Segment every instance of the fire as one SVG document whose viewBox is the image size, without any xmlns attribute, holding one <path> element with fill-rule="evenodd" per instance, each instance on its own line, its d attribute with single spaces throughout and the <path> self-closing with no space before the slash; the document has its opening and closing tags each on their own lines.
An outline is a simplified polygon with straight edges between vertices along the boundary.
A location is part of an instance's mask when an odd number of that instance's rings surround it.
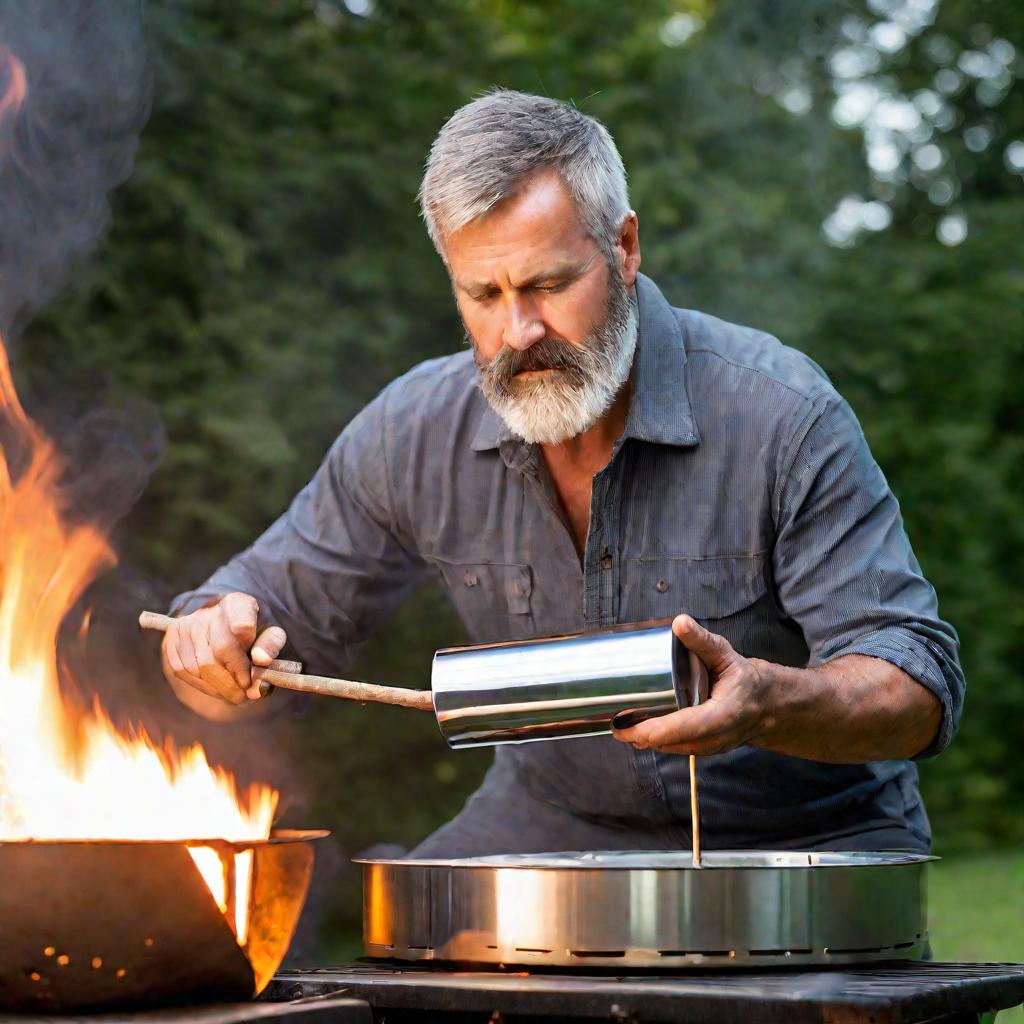
<svg viewBox="0 0 1024 1024">
<path fill-rule="evenodd" d="M 141 729 L 119 732 L 98 703 L 84 712 L 62 692 L 57 655 L 57 634 L 67 613 L 97 574 L 114 566 L 115 557 L 104 536 L 91 526 L 69 523 L 60 482 L 64 465 L 52 441 L 28 418 L 16 394 L 3 341 L 0 337 L 0 841 L 35 839 L 225 840 L 243 842 L 268 838 L 279 795 L 267 786 L 255 786 L 240 794 L 231 774 L 209 764 L 201 745 L 178 749 L 157 745 Z M 242 946 L 247 937 L 253 858 L 252 851 L 224 852 L 224 845 L 193 844 L 189 848 L 194 862 Z M 0 43 L 0 123 L 17 114 L 28 90 L 24 65 Z"/>
<path fill-rule="evenodd" d="M 4 47 L 0 44 L 0 117 L 7 110 L 17 110 L 26 94 L 26 76 L 24 66 Z"/>
<path fill-rule="evenodd" d="M 260 840 L 268 837 L 278 794 L 264 785 L 240 795 L 230 774 L 209 764 L 201 745 L 178 750 L 158 746 L 141 730 L 119 732 L 98 704 L 84 713 L 61 692 L 55 640 L 65 615 L 96 575 L 114 564 L 115 558 L 105 538 L 91 526 L 68 524 L 63 517 L 60 481 L 63 464 L 53 444 L 26 415 L 16 395 L 6 354 L 0 342 L 0 411 L 6 429 L 26 453 L 21 470 L 13 471 L 5 451 L 0 450 L 0 806 L 0 839 Z M 213 847 L 191 847 L 192 857 L 221 909 L 231 917 L 239 943 L 246 940 L 252 852 L 235 853 L 233 869 Z"/>
</svg>

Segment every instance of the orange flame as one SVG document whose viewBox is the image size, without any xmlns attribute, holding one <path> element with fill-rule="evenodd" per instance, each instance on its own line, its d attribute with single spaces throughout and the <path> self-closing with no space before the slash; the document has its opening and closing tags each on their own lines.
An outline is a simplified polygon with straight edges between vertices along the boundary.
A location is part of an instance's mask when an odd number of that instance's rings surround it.
<svg viewBox="0 0 1024 1024">
<path fill-rule="evenodd" d="M 97 574 L 116 562 L 106 539 L 93 527 L 66 523 L 59 480 L 64 466 L 53 444 L 26 415 L 15 392 L 6 353 L 0 341 L 0 415 L 26 452 L 25 465 L 15 474 L 4 451 L 0 455 L 0 839 L 222 839 L 241 841 L 267 838 L 276 807 L 277 793 L 264 785 L 240 794 L 231 775 L 209 764 L 201 745 L 179 750 L 159 747 L 142 731 L 118 732 L 97 702 L 90 713 L 81 713 L 61 692 L 57 661 L 57 633 L 67 612 Z M 219 905 L 232 922 L 239 944 L 245 944 L 251 875 L 251 851 L 235 855 L 233 887 L 220 855 L 210 847 L 192 847 L 192 857 Z"/>
<path fill-rule="evenodd" d="M 26 75 L 24 65 L 7 49 L 0 44 L 0 85 L 2 85 L 3 77 L 7 76 L 7 84 L 0 96 L 0 118 L 7 109 L 17 110 L 24 99 L 27 90 Z"/>
</svg>

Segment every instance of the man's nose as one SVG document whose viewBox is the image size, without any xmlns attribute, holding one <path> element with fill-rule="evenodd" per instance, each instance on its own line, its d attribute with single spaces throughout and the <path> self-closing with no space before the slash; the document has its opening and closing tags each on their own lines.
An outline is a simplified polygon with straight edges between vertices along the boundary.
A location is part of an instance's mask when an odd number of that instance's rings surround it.
<svg viewBox="0 0 1024 1024">
<path fill-rule="evenodd" d="M 507 304 L 505 325 L 503 333 L 503 340 L 510 348 L 523 351 L 544 338 L 546 331 L 543 320 L 532 303 L 515 297 Z"/>
</svg>

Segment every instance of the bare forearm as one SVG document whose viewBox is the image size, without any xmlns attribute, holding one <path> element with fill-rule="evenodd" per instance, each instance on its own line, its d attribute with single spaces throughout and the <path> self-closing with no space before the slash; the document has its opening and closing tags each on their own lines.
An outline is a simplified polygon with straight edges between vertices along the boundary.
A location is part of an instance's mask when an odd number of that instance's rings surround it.
<svg viewBox="0 0 1024 1024">
<path fill-rule="evenodd" d="M 798 669 L 750 659 L 762 679 L 762 708 L 759 727 L 750 743 L 768 750 L 822 762 L 845 763 L 912 757 L 926 748 L 934 738 L 941 723 L 941 704 L 936 696 L 896 666 L 884 660 L 861 655 L 848 655 L 816 668 Z"/>
</svg>

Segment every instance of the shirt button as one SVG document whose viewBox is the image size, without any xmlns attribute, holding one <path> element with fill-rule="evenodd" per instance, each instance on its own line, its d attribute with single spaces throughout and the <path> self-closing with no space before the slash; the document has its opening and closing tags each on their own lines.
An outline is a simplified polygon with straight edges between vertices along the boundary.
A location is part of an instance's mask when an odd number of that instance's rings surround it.
<svg viewBox="0 0 1024 1024">
<path fill-rule="evenodd" d="M 478 577 L 474 570 L 471 569 L 467 569 L 464 575 L 464 585 L 469 588 L 475 587 L 478 583 Z"/>
<path fill-rule="evenodd" d="M 659 579 L 655 585 L 655 589 L 660 593 L 665 593 L 669 588 L 669 584 L 667 580 L 663 579 Z"/>
</svg>

